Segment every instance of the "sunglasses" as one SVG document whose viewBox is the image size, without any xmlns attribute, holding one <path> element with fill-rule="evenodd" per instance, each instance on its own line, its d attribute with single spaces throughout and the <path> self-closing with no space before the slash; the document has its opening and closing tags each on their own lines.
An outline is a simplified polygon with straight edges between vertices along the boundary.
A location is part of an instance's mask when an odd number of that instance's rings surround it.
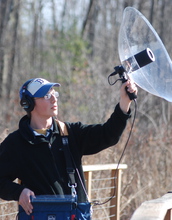
<svg viewBox="0 0 172 220">
<path fill-rule="evenodd" d="M 51 93 L 46 94 L 43 98 L 46 100 L 52 99 L 50 98 L 53 96 L 55 96 L 57 99 L 59 97 L 59 93 L 56 91 Z"/>
</svg>

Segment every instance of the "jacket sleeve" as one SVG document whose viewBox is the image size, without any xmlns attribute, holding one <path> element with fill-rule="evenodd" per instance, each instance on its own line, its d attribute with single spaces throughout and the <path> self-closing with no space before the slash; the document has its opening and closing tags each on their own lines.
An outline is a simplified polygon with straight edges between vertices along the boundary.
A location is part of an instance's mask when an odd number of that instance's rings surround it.
<svg viewBox="0 0 172 220">
<path fill-rule="evenodd" d="M 104 123 L 103 124 L 99 124 L 85 125 L 79 122 L 78 121 L 77 128 L 73 129 L 76 142 L 77 142 L 78 150 L 81 154 L 82 155 L 87 155 L 97 153 L 104 149 L 105 149 L 116 144 L 119 140 L 126 126 L 127 122 L 127 120 L 131 117 L 130 110 L 127 114 L 123 113 L 118 104 L 115 108 L 114 112 L 112 114 L 108 120 Z"/>
<path fill-rule="evenodd" d="M 5 200 L 14 200 L 18 201 L 19 197 L 21 193 L 24 188 L 23 186 L 13 181 L 17 178 L 16 172 L 17 168 L 17 164 L 15 160 L 17 154 L 19 154 L 19 152 L 15 152 L 12 148 L 12 144 L 9 145 L 8 137 L 1 143 L 0 148 L 0 198 L 4 199 Z"/>
</svg>

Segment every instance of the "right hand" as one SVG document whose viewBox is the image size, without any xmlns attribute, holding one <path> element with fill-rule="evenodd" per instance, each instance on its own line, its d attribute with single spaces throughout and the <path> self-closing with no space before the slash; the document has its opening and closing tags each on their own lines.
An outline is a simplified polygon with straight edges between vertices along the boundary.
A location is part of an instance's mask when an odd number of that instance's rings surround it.
<svg viewBox="0 0 172 220">
<path fill-rule="evenodd" d="M 130 106 L 132 99 L 131 101 L 127 93 L 126 92 L 126 88 L 127 86 L 127 90 L 128 92 L 137 94 L 137 87 L 134 82 L 133 80 L 129 79 L 124 83 L 123 82 L 120 90 L 120 107 L 123 112 L 126 113 L 129 111 Z"/>
<path fill-rule="evenodd" d="M 35 196 L 34 192 L 29 189 L 25 188 L 21 193 L 19 199 L 19 206 L 20 204 L 25 211 L 27 215 L 30 215 L 32 213 L 33 207 L 30 200 L 30 196 Z"/>
</svg>

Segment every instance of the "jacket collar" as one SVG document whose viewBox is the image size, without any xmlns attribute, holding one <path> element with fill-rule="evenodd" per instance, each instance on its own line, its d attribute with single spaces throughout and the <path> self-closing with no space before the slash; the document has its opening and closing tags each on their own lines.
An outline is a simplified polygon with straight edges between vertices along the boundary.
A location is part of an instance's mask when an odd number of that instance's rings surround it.
<svg viewBox="0 0 172 220">
<path fill-rule="evenodd" d="M 22 117 L 19 123 L 19 131 L 21 135 L 22 135 L 25 140 L 26 140 L 31 144 L 37 144 L 43 142 L 49 142 L 44 135 L 37 136 L 35 135 L 33 130 L 30 126 L 30 118 L 26 115 L 23 117 Z M 53 127 L 52 136 L 54 136 L 54 134 L 59 134 L 59 129 L 56 121 L 53 117 Z"/>
</svg>

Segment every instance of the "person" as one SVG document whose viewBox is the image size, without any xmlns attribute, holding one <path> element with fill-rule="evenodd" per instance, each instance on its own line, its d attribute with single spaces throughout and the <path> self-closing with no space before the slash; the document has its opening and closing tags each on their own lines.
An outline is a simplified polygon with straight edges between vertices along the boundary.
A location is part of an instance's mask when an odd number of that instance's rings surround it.
<svg viewBox="0 0 172 220">
<path fill-rule="evenodd" d="M 34 209 L 30 200 L 30 196 L 43 195 L 67 195 L 71 193 L 68 184 L 68 180 L 64 155 L 62 148 L 62 138 L 58 121 L 58 92 L 56 91 L 60 85 L 59 83 L 53 83 L 41 78 L 36 78 L 26 81 L 20 89 L 20 105 L 26 110 L 27 114 L 20 119 L 18 129 L 7 136 L 0 145 L 0 198 L 7 200 L 17 200 L 21 206 L 25 211 L 27 215 L 31 214 Z M 137 87 L 130 79 L 121 85 L 120 92 L 120 99 L 113 112 L 107 121 L 101 124 L 84 124 L 80 122 L 64 122 L 68 133 L 69 148 L 78 171 L 75 175 L 77 185 L 76 190 L 79 202 L 83 202 L 87 200 L 86 194 L 83 188 L 84 178 L 81 159 L 83 155 L 88 155 L 95 154 L 111 146 L 116 144 L 119 140 L 126 126 L 127 121 L 131 116 L 131 112 L 130 108 L 131 102 L 127 94 L 126 87 L 129 93 L 137 92 Z M 17 178 L 22 182 L 20 183 L 13 181 Z"/>
</svg>

